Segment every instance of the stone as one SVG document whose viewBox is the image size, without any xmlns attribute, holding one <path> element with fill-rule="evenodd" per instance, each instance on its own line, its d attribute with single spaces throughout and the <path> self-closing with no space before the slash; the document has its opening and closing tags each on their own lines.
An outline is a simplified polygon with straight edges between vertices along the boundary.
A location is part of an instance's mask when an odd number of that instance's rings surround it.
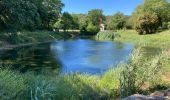
<svg viewBox="0 0 170 100">
<path fill-rule="evenodd" d="M 170 100 L 170 89 L 166 89 L 168 90 L 157 91 L 147 96 L 138 94 L 133 95 L 122 99 L 120 100 Z"/>
</svg>

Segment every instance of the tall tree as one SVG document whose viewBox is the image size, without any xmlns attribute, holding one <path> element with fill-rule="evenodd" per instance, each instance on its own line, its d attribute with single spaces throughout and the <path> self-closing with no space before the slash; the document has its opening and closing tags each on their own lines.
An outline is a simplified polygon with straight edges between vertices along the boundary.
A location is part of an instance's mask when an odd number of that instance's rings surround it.
<svg viewBox="0 0 170 100">
<path fill-rule="evenodd" d="M 59 0 L 1 0 L 0 3 L 0 26 L 4 28 L 2 29 L 16 29 L 14 30 L 22 29 L 26 29 L 31 30 L 38 27 L 49 28 L 50 28 L 54 21 L 55 22 L 57 20 L 60 15 L 62 7 L 63 7 L 63 3 Z"/>
<path fill-rule="evenodd" d="M 159 23 L 158 16 L 156 14 L 148 13 L 143 13 L 145 14 L 141 14 L 137 19 L 135 26 L 136 31 L 140 34 L 145 34 L 154 33 L 157 28 L 158 28 L 159 24 L 157 23 Z"/>
<path fill-rule="evenodd" d="M 61 25 L 63 30 L 65 31 L 71 28 L 72 28 L 73 21 L 73 17 L 67 12 L 64 12 L 61 18 Z"/>
<path fill-rule="evenodd" d="M 152 16 L 157 16 L 158 18 L 158 25 L 157 29 L 158 27 L 162 27 L 162 26 L 164 22 L 168 22 L 170 19 L 170 11 L 169 13 L 170 9 L 170 2 L 169 4 L 167 0 L 144 0 L 144 3 L 138 6 L 132 16 L 131 20 L 134 24 L 135 27 L 138 22 L 137 21 L 139 17 L 145 15 L 149 15 L 145 13 L 155 14 Z"/>
<path fill-rule="evenodd" d="M 105 16 L 103 15 L 103 11 L 99 9 L 94 9 L 88 12 L 88 21 L 94 25 L 96 26 L 99 25 L 101 19 L 104 20 L 105 20 Z"/>
<path fill-rule="evenodd" d="M 79 29 L 83 32 L 87 32 L 88 20 L 88 19 L 87 15 L 81 14 L 79 16 Z"/>
<path fill-rule="evenodd" d="M 87 25 L 89 31 L 90 30 L 96 30 L 92 32 L 94 33 L 95 32 L 97 32 L 99 31 L 99 26 L 100 22 L 105 20 L 105 16 L 103 15 L 103 11 L 99 9 L 94 9 L 88 12 L 88 18 L 87 16 L 88 20 L 88 27 Z M 95 29 L 92 29 L 93 28 Z"/>
<path fill-rule="evenodd" d="M 44 11 L 41 10 L 40 16 L 41 15 L 42 15 L 41 19 L 42 17 L 42 21 L 43 23 L 42 24 L 47 28 L 51 28 L 52 26 L 58 19 L 60 17 L 62 8 L 64 5 L 60 0 L 44 0 L 42 3 L 42 5 L 44 9 L 43 8 Z"/>
<path fill-rule="evenodd" d="M 154 13 L 158 16 L 159 24 L 162 25 L 162 23 L 169 20 L 170 16 L 170 8 L 169 4 L 167 0 L 145 0 L 143 6 L 143 11 L 145 12 Z"/>
<path fill-rule="evenodd" d="M 117 13 L 113 15 L 110 19 L 108 23 L 108 27 L 107 25 L 108 29 L 114 30 L 121 29 L 122 29 L 126 27 L 126 17 L 123 13 L 119 12 L 117 12 Z"/>
<path fill-rule="evenodd" d="M 72 31 L 74 28 L 75 30 L 79 30 L 79 16 L 77 14 L 73 14 L 71 15 L 73 19 L 73 21 L 71 27 Z"/>
</svg>

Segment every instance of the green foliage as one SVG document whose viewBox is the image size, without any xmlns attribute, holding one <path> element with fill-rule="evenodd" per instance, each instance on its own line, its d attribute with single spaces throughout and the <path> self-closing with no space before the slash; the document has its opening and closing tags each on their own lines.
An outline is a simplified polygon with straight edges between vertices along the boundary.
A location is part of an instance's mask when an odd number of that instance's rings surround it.
<svg viewBox="0 0 170 100">
<path fill-rule="evenodd" d="M 94 25 L 91 23 L 89 23 L 87 27 L 87 31 L 91 33 L 95 33 L 99 32 L 99 31 L 98 27 Z"/>
<path fill-rule="evenodd" d="M 125 68 L 124 71 L 122 71 L 120 79 L 121 89 L 121 96 L 124 97 L 137 93 L 142 93 L 142 91 L 143 85 L 148 84 L 149 86 L 153 86 L 157 84 L 158 85 L 161 79 L 161 77 L 160 77 L 163 73 L 163 69 L 165 65 L 168 60 L 168 55 L 167 57 L 166 53 L 163 53 L 152 58 L 144 59 L 142 55 L 141 56 L 141 51 L 140 49 L 136 49 L 131 57 L 131 58 L 128 63 L 128 64 L 123 65 L 124 67 L 122 68 Z M 146 63 L 143 63 L 144 62 Z"/>
<path fill-rule="evenodd" d="M 154 33 L 158 27 L 158 22 L 159 24 L 158 19 L 158 18 L 156 14 L 144 13 L 145 14 L 140 14 L 142 15 L 138 17 L 136 23 L 135 22 L 135 27 L 136 31 L 140 34 L 145 34 Z"/>
<path fill-rule="evenodd" d="M 163 28 L 163 26 L 164 28 L 163 23 L 169 21 L 170 17 L 170 11 L 169 13 L 170 7 L 170 5 L 167 0 L 144 0 L 144 3 L 138 6 L 132 16 L 131 20 L 132 24 L 133 22 L 135 27 L 137 22 L 138 23 L 140 15 L 141 16 L 145 16 L 147 12 L 147 17 L 148 15 L 152 18 L 153 16 L 155 21 L 156 18 L 157 22 L 156 21 L 157 25 L 156 27 L 154 23 L 152 27 L 156 28 L 153 30 L 158 30 L 158 28 Z M 143 33 L 139 30 L 138 31 L 139 33 Z M 157 15 L 157 19 L 156 17 Z M 139 23 L 141 23 L 140 21 Z M 146 22 L 145 24 L 147 24 Z M 151 33 L 150 31 L 149 33 Z"/>
<path fill-rule="evenodd" d="M 143 85 L 147 82 L 152 87 L 160 84 L 160 80 L 161 76 L 165 70 L 164 67 L 167 63 L 169 58 L 166 54 L 167 53 L 163 53 L 147 59 L 142 56 L 143 52 L 139 49 L 136 49 L 135 51 L 129 60 L 130 61 L 126 64 L 119 64 L 116 68 L 108 70 L 104 75 L 100 76 L 80 74 L 75 74 L 65 75 L 54 77 L 52 76 L 50 77 L 42 75 L 35 75 L 32 73 L 27 73 L 24 75 L 11 71 L 7 69 L 0 69 L 0 77 L 1 75 L 0 84 L 1 90 L 0 98 L 3 99 L 12 99 L 14 98 L 20 100 L 21 98 L 25 100 L 36 99 L 58 99 L 63 100 L 67 99 L 80 100 L 88 99 L 86 100 L 93 100 L 114 99 L 114 97 L 118 98 L 120 94 L 122 97 L 136 93 L 146 93 L 141 91 Z"/>
<path fill-rule="evenodd" d="M 0 35 L 0 40 L 6 43 L 3 45 L 10 44 L 22 44 L 27 43 L 25 44 L 31 43 L 35 43 L 49 41 L 59 39 L 63 39 L 68 38 L 71 36 L 67 33 L 59 33 L 46 31 L 42 31 L 30 32 L 24 31 L 26 32 L 18 32 L 14 33 L 8 32 L 1 34 Z"/>
<path fill-rule="evenodd" d="M 75 14 L 72 14 L 73 22 L 71 26 L 71 29 L 79 30 L 79 25 L 80 27 L 79 22 L 79 16 Z"/>
<path fill-rule="evenodd" d="M 61 25 L 63 30 L 65 31 L 72 27 L 73 19 L 73 18 L 69 13 L 65 12 L 64 12 L 61 18 Z"/>
<path fill-rule="evenodd" d="M 54 24 L 54 28 L 60 29 L 64 29 L 62 30 L 66 31 L 70 29 L 73 29 L 71 30 L 75 29 L 79 29 L 79 20 L 77 15 L 72 15 L 67 12 L 64 12 L 62 15 L 61 19 L 60 19 Z"/>
<path fill-rule="evenodd" d="M 88 22 L 91 23 L 97 27 L 99 25 L 100 21 L 101 20 L 105 20 L 105 16 L 103 15 L 103 11 L 99 9 L 93 9 L 92 11 L 91 9 L 88 13 Z"/>
<path fill-rule="evenodd" d="M 170 22 L 167 23 L 167 28 L 170 29 Z"/>
<path fill-rule="evenodd" d="M 99 9 L 95 9 L 88 12 L 88 14 L 87 19 L 88 17 L 88 22 L 87 31 L 91 33 L 95 33 L 99 32 L 99 25 L 101 22 L 101 21 L 105 20 L 105 16 L 103 15 L 103 11 Z"/>
<path fill-rule="evenodd" d="M 1 76 L 0 81 L 0 99 L 5 100 L 21 98 L 20 99 L 23 97 L 18 97 L 19 95 L 23 95 L 21 94 L 25 91 L 26 87 L 24 78 L 20 74 L 16 72 L 10 71 L 7 69 L 1 69 L 0 67 L 0 78 Z"/>
<path fill-rule="evenodd" d="M 86 32 L 87 31 L 88 21 L 87 17 L 85 16 L 81 18 L 80 21 L 80 29 L 82 32 Z"/>
<path fill-rule="evenodd" d="M 97 34 L 95 38 L 98 40 L 114 40 L 115 36 L 115 33 L 111 31 L 102 31 L 98 33 Z"/>
<path fill-rule="evenodd" d="M 5 0 L 1 0 L 0 5 L 0 26 L 7 30 L 8 29 L 21 30 L 25 29 L 27 30 L 31 30 L 43 28 L 47 28 L 47 29 L 51 28 L 51 25 L 57 20 L 58 20 L 59 15 L 63 6 L 63 5 L 60 0 L 50 0 L 46 1 L 42 0 Z"/>
<path fill-rule="evenodd" d="M 118 11 L 115 15 L 114 14 L 112 18 L 111 16 L 111 20 L 108 22 L 108 26 L 107 26 L 109 30 L 115 30 L 122 29 L 126 27 L 126 18 L 125 20 L 126 16 L 119 12 Z"/>
<path fill-rule="evenodd" d="M 155 13 L 156 13 L 156 14 L 158 17 L 159 21 L 159 25 L 162 25 L 162 23 L 168 21 L 170 17 L 170 11 L 169 13 L 170 7 L 170 6 L 167 0 L 151 0 L 153 1 L 149 0 L 145 0 L 143 6 L 142 4 L 143 8 L 142 8 L 144 12 Z"/>
<path fill-rule="evenodd" d="M 62 21 L 60 18 L 53 26 L 53 28 L 58 29 L 58 32 L 60 28 L 61 29 L 63 27 L 61 23 Z"/>
</svg>

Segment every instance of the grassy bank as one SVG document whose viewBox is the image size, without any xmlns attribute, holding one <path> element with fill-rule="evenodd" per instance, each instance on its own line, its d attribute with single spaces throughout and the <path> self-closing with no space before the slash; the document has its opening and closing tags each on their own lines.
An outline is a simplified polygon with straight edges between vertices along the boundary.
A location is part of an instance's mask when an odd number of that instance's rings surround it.
<svg viewBox="0 0 170 100">
<path fill-rule="evenodd" d="M 65 32 L 60 33 L 47 31 L 37 31 L 35 32 L 18 32 L 14 33 L 6 32 L 0 33 L 0 47 L 2 47 L 10 45 L 17 45 L 21 44 L 34 43 L 43 42 L 59 39 L 63 39 L 68 38 L 71 36 L 67 33 L 63 33 Z"/>
<path fill-rule="evenodd" d="M 169 31 L 165 31 L 157 34 L 147 35 L 141 35 L 143 36 L 138 35 L 133 31 L 120 31 L 116 32 L 122 37 L 115 38 L 115 41 L 120 42 L 128 42 L 137 45 L 127 64 L 121 63 L 114 69 L 108 70 L 105 74 L 101 76 L 89 75 L 76 74 L 59 76 L 55 77 L 50 77 L 43 75 L 35 75 L 31 73 L 22 74 L 8 69 L 0 69 L 0 99 L 14 99 L 18 100 L 22 99 L 27 100 L 44 100 L 48 99 L 70 100 L 103 100 L 114 99 L 128 96 L 129 95 L 137 93 L 144 94 L 149 94 L 154 91 L 164 89 L 170 87 L 170 81 L 167 80 L 168 76 L 165 74 L 170 72 L 170 53 L 169 49 L 170 37 Z M 145 57 L 145 48 L 143 47 L 147 47 L 160 48 L 160 52 L 149 57 Z M 151 52 L 155 52 L 154 49 L 151 49 Z M 6 66 L 3 64 L 2 68 Z"/>
<path fill-rule="evenodd" d="M 0 95 L 0 99 L 14 99 L 18 100 L 22 99 L 27 100 L 33 99 L 40 100 L 44 99 L 75 100 L 98 100 L 124 97 L 135 93 L 139 93 L 146 94 L 158 89 L 166 88 L 170 86 L 168 83 L 161 79 L 162 76 L 165 72 L 167 66 L 167 62 L 169 62 L 169 56 L 168 52 L 163 52 L 162 54 L 158 55 L 151 59 L 143 59 L 141 49 L 136 49 L 129 60 L 128 64 L 119 64 L 116 69 L 111 69 L 101 76 L 95 76 L 75 74 L 70 75 L 66 75 L 54 77 L 50 77 L 42 75 L 35 75 L 32 73 L 23 74 L 6 69 L 0 69 Z"/>
<path fill-rule="evenodd" d="M 136 31 L 132 30 L 123 30 L 125 31 L 121 30 L 123 31 L 117 31 L 116 33 L 120 34 L 122 36 L 119 38 L 115 38 L 115 41 L 129 42 L 130 43 L 137 44 L 141 43 L 146 45 L 145 46 L 155 47 L 164 49 L 169 48 L 170 48 L 170 30 L 166 30 L 161 32 L 157 32 L 156 34 L 140 35 L 138 35 Z"/>
</svg>

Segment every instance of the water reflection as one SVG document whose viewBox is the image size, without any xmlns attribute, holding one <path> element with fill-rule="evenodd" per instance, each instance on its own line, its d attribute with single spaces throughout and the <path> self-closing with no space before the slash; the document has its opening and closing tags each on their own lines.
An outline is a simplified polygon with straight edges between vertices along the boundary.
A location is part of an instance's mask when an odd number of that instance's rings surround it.
<svg viewBox="0 0 170 100">
<path fill-rule="evenodd" d="M 11 68 L 15 70 L 18 70 L 24 73 L 29 71 L 30 72 L 34 72 L 36 74 L 42 74 L 55 75 L 59 73 L 60 71 L 60 67 L 61 65 L 59 61 L 54 58 L 50 51 L 50 44 L 46 43 L 48 44 L 35 45 L 31 46 L 27 46 L 13 49 L 14 50 L 0 51 L 0 63 L 3 64 L 4 67 L 6 67 L 6 65 L 10 65 L 12 66 Z"/>
<path fill-rule="evenodd" d="M 129 44 L 124 43 L 107 41 L 103 42 L 85 39 L 76 39 L 78 40 L 57 41 L 56 42 L 37 45 L 21 47 L 20 48 L 16 48 L 12 50 L 0 51 L 0 55 L 1 63 L 14 66 L 11 68 L 17 70 L 18 70 L 24 73 L 30 71 L 31 71 L 37 74 L 54 75 L 66 73 L 76 72 L 85 73 L 98 74 L 102 73 L 109 68 L 110 65 L 114 66 L 121 61 L 127 61 L 129 54 L 132 52 L 133 46 Z"/>
<path fill-rule="evenodd" d="M 51 44 L 51 49 L 54 56 L 55 54 L 55 58 L 59 59 L 62 64 L 61 72 L 64 73 L 76 72 L 85 73 L 92 73 L 90 74 L 102 73 L 109 68 L 110 65 L 115 66 L 121 61 L 127 61 L 129 54 L 132 52 L 133 46 L 125 43 L 118 43 L 109 41 L 103 42 L 96 41 L 92 40 L 84 39 L 77 39 L 79 40 L 64 41 L 56 42 Z"/>
</svg>

